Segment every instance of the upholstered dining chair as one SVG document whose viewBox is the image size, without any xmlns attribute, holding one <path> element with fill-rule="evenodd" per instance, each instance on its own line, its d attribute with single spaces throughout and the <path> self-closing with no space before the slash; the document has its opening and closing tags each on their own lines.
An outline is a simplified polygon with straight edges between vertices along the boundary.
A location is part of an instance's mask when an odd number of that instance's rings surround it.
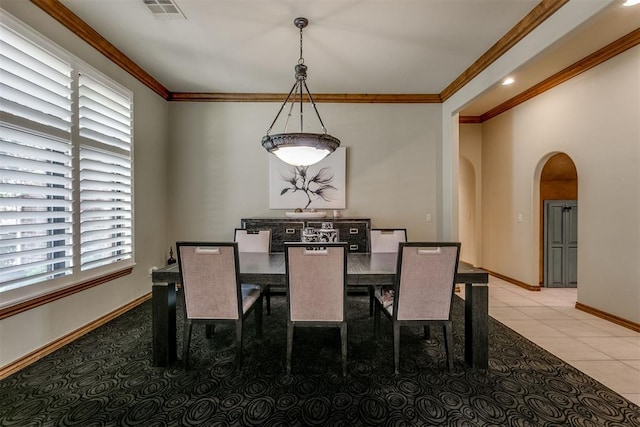
<svg viewBox="0 0 640 427">
<path fill-rule="evenodd" d="M 250 230 L 239 228 L 234 229 L 234 239 L 238 244 L 238 248 L 239 252 L 266 253 L 270 253 L 271 237 L 271 230 Z"/>
<path fill-rule="evenodd" d="M 207 335 L 211 332 L 217 323 L 231 323 L 235 325 L 237 354 L 236 359 L 236 367 L 240 368 L 242 359 L 243 325 L 246 318 L 251 312 L 255 312 L 256 334 L 259 339 L 262 333 L 262 295 L 259 285 L 241 285 L 237 242 L 177 242 L 178 261 L 182 280 L 184 303 L 184 315 L 185 321 L 183 347 L 183 362 L 185 369 L 188 369 L 189 350 L 193 324 L 200 323 L 207 325 Z"/>
<path fill-rule="evenodd" d="M 289 376 L 291 372 L 294 328 L 298 326 L 311 327 L 336 327 L 340 328 L 341 342 L 342 372 L 346 376 L 347 366 L 347 327 L 346 304 L 347 243 L 285 243 L 286 287 L 288 312 L 287 333 L 286 371 Z"/>
<path fill-rule="evenodd" d="M 271 245 L 271 230 L 250 230 L 239 228 L 234 229 L 234 241 L 238 243 L 238 249 L 240 253 L 269 253 Z M 266 300 L 267 314 L 271 314 L 271 290 L 269 285 L 261 285 L 262 292 Z"/>
<path fill-rule="evenodd" d="M 407 233 L 406 228 L 372 228 L 370 232 L 370 241 L 371 253 L 397 253 L 398 249 L 399 243 L 407 241 Z M 374 304 L 376 288 L 375 286 L 369 286 L 369 312 L 370 316 L 373 316 L 374 310 Z"/>
<path fill-rule="evenodd" d="M 407 241 L 407 233 L 406 228 L 372 228 L 370 232 L 371 246 L 371 253 L 397 253 L 398 249 L 399 243 Z"/>
<path fill-rule="evenodd" d="M 448 371 L 453 370 L 453 348 L 451 310 L 461 243 L 455 242 L 410 242 L 399 244 L 396 279 L 393 296 L 391 301 L 380 293 L 376 293 L 374 320 L 374 335 L 378 334 L 380 327 L 380 312 L 392 321 L 393 331 L 394 362 L 395 374 L 399 372 L 400 326 L 428 326 L 436 324 L 442 325 L 444 330 L 444 340 Z"/>
</svg>

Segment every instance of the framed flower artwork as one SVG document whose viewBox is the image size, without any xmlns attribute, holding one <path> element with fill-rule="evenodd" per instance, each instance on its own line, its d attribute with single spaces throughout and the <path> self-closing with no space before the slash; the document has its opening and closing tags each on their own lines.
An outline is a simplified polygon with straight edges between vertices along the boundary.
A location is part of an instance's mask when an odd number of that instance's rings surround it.
<svg viewBox="0 0 640 427">
<path fill-rule="evenodd" d="M 287 164 L 280 160 L 275 156 L 270 156 L 269 179 L 269 196 L 271 209 L 345 209 L 346 205 L 346 148 L 340 146 L 336 151 L 318 163 L 310 166 L 298 167 Z"/>
</svg>

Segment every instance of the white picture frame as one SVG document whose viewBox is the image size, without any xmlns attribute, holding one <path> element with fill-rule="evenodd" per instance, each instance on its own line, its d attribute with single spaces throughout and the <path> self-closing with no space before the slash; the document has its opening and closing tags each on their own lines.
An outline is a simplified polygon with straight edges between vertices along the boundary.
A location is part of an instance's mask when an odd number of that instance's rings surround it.
<svg viewBox="0 0 640 427">
<path fill-rule="evenodd" d="M 271 209 L 346 209 L 346 147 L 340 147 L 320 162 L 305 168 L 295 167 L 283 162 L 274 155 L 270 156 L 269 175 L 269 200 Z"/>
</svg>

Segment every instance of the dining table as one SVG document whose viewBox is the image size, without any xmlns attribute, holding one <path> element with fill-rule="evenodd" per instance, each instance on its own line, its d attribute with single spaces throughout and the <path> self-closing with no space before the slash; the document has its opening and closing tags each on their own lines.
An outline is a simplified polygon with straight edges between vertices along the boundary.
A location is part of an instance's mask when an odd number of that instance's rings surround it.
<svg viewBox="0 0 640 427">
<path fill-rule="evenodd" d="M 473 368 L 488 369 L 488 272 L 464 262 L 459 262 L 455 280 L 457 284 L 464 284 L 464 344 L 465 352 L 464 359 L 467 365 Z M 176 319 L 176 284 L 181 282 L 179 265 L 175 263 L 159 269 L 152 271 L 152 328 L 153 332 L 152 345 L 152 364 L 157 367 L 173 365 L 177 360 Z M 347 257 L 347 286 L 392 286 L 395 281 L 397 266 L 397 253 L 349 253 Z M 286 287 L 285 260 L 284 253 L 239 253 L 240 279 L 242 283 L 255 283 L 265 286 Z"/>
</svg>

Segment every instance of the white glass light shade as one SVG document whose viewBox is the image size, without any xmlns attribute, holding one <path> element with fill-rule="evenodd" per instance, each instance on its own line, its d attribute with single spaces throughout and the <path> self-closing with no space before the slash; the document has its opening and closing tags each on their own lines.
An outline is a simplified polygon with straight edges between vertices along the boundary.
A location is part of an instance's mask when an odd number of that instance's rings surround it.
<svg viewBox="0 0 640 427">
<path fill-rule="evenodd" d="M 311 147 L 299 146 L 300 147 L 292 146 L 275 149 L 272 153 L 284 162 L 294 166 L 308 166 L 317 163 L 330 154 L 330 151 L 326 149 L 319 149 Z"/>
</svg>

